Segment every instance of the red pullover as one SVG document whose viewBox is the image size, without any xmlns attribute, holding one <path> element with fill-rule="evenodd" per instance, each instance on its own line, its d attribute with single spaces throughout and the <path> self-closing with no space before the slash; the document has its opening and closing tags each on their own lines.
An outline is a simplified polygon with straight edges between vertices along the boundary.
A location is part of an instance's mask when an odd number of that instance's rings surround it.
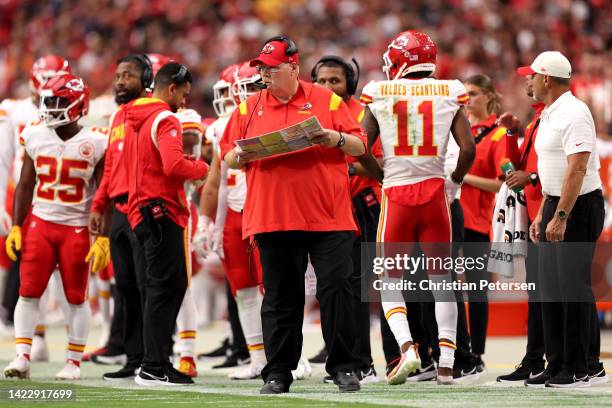
<svg viewBox="0 0 612 408">
<path fill-rule="evenodd" d="M 169 211 L 169 217 L 178 225 L 185 229 L 189 216 L 183 183 L 187 180 L 201 179 L 206 175 L 208 167 L 204 162 L 184 158 L 182 147 L 182 130 L 180 122 L 172 113 L 168 104 L 156 98 L 138 98 L 125 106 L 126 114 L 125 164 L 128 176 L 128 219 L 133 229 L 143 220 L 138 207 L 146 204 L 153 199 L 162 198 Z"/>
</svg>

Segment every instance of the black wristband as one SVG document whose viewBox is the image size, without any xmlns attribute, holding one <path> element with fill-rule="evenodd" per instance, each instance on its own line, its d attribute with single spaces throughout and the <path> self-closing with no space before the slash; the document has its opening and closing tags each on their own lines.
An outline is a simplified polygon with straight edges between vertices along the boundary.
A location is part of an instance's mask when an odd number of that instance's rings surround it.
<svg viewBox="0 0 612 408">
<path fill-rule="evenodd" d="M 346 140 L 343 134 L 339 131 L 338 132 L 340 136 L 338 143 L 337 143 L 336 147 L 339 148 L 345 145 L 346 141 Z"/>
</svg>

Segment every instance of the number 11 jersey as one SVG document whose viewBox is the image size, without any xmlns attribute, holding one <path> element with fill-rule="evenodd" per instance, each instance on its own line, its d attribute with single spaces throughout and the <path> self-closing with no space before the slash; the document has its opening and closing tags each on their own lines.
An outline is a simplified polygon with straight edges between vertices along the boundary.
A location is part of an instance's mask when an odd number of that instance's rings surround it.
<svg viewBox="0 0 612 408">
<path fill-rule="evenodd" d="M 413 79 L 403 79 L 388 81 L 373 81 L 366 85 L 361 96 L 361 102 L 367 105 L 378 123 L 383 153 L 383 167 L 384 173 L 383 188 L 414 184 L 433 178 L 445 178 L 444 167 L 446 151 L 453 119 L 459 108 L 469 100 L 465 87 L 459 80 L 438 80 L 433 78 Z"/>
<path fill-rule="evenodd" d="M 96 187 L 96 183 L 94 179 L 94 170 L 99 161 L 103 158 L 108 141 L 108 131 L 104 128 L 98 128 L 84 127 L 73 137 L 65 141 L 59 138 L 54 129 L 45 126 L 41 124 L 33 123 L 25 128 L 21 135 L 20 142 L 25 148 L 26 153 L 33 161 L 36 173 L 36 182 L 32 204 L 32 213 L 43 220 L 64 225 L 78 227 L 87 225 L 89 213 Z"/>
</svg>

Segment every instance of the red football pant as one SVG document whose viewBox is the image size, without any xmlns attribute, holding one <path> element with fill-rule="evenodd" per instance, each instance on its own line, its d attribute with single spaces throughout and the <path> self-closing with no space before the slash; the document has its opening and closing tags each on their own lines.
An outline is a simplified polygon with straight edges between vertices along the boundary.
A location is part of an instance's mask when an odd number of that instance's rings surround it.
<svg viewBox="0 0 612 408">
<path fill-rule="evenodd" d="M 20 296 L 30 298 L 40 298 L 47 287 L 50 276 L 58 265 L 64 290 L 68 303 L 75 305 L 81 305 L 85 300 L 89 271 L 89 266 L 85 259 L 89 249 L 89 235 L 87 227 L 76 227 L 63 225 L 45 221 L 31 214 L 23 242 L 20 270 Z"/>
<path fill-rule="evenodd" d="M 223 245 L 225 257 L 222 261 L 232 293 L 235 297 L 237 290 L 258 286 L 262 283 L 262 270 L 256 245 L 251 245 L 248 239 L 242 240 L 242 214 L 228 208 L 223 234 Z"/>
<path fill-rule="evenodd" d="M 450 211 L 447 201 L 443 183 L 440 183 L 431 194 L 427 201 L 414 205 L 406 205 L 400 200 L 390 199 L 388 190 L 383 191 L 377 242 L 388 244 L 379 249 L 379 253 L 383 252 L 385 257 L 393 257 L 397 254 L 412 256 L 412 246 L 405 243 L 441 243 L 445 245 L 421 245 L 425 257 L 445 257 L 450 256 L 451 228 Z M 415 185 L 393 187 L 396 197 L 405 197 L 409 200 L 415 202 L 411 194 L 414 189 Z M 446 271 L 430 270 L 430 274 L 440 274 L 447 273 Z"/>
</svg>

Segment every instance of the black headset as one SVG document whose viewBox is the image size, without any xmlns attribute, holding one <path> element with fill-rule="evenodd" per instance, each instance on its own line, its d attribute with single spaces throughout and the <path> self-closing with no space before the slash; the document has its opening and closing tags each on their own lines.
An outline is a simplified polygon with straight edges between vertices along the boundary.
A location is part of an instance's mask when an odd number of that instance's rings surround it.
<svg viewBox="0 0 612 408">
<path fill-rule="evenodd" d="M 142 70 L 141 77 L 141 82 L 144 88 L 148 90 L 151 90 L 153 83 L 154 77 L 153 73 L 152 64 L 149 58 L 146 54 L 134 54 L 130 56 L 139 61 L 141 65 Z"/>
<path fill-rule="evenodd" d="M 298 49 L 296 44 L 288 37 L 283 35 L 279 35 L 268 39 L 264 44 L 264 46 L 269 43 L 273 41 L 280 41 L 284 42 L 287 46 L 285 50 L 285 54 L 288 56 L 292 56 L 297 53 L 298 53 Z"/>
<path fill-rule="evenodd" d="M 356 68 L 356 71 L 352 65 L 348 63 L 341 57 L 332 55 L 328 55 L 321 58 L 314 66 L 311 72 L 311 79 L 313 83 L 317 83 L 317 74 L 319 69 L 324 63 L 329 62 L 334 62 L 340 65 L 343 69 L 345 73 L 347 82 L 347 93 L 350 95 L 354 95 L 356 93 L 360 75 L 360 68 L 355 58 L 352 58 L 352 61 Z"/>
</svg>

